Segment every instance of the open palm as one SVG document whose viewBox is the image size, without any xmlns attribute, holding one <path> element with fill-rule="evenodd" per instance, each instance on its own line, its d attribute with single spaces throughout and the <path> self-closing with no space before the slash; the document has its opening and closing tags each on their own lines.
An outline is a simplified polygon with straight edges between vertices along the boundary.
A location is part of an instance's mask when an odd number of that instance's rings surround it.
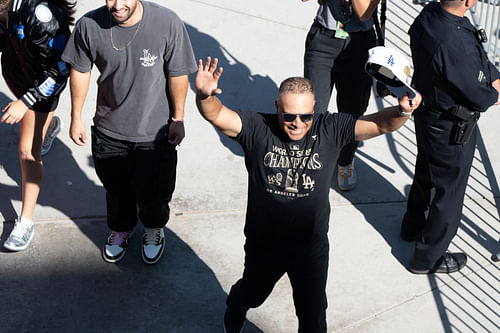
<svg viewBox="0 0 500 333">
<path fill-rule="evenodd" d="M 217 69 L 218 60 L 219 59 L 215 58 L 212 63 L 211 57 L 207 57 L 204 67 L 202 59 L 199 59 L 198 64 L 198 71 L 195 80 L 195 86 L 197 93 L 200 97 L 204 97 L 216 95 L 221 94 L 222 90 L 218 86 L 218 81 L 221 76 L 223 70 L 222 66 Z"/>
</svg>

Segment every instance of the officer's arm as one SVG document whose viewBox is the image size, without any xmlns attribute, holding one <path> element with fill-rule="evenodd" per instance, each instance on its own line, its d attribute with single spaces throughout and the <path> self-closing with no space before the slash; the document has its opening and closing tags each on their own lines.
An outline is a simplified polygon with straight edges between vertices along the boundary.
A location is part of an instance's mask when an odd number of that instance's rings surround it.
<svg viewBox="0 0 500 333">
<path fill-rule="evenodd" d="M 417 93 L 417 95 L 414 99 L 410 100 L 405 96 L 399 100 L 399 106 L 389 107 L 378 112 L 360 117 L 356 122 L 355 129 L 355 141 L 361 141 L 366 140 L 382 134 L 385 134 L 399 129 L 406 121 L 412 113 L 419 105 L 421 101 L 421 95 Z"/>
<path fill-rule="evenodd" d="M 451 50 L 441 47 L 435 55 L 433 59 L 433 65 L 438 73 L 440 73 L 446 85 L 450 87 L 454 93 L 453 96 L 460 96 L 459 103 L 476 111 L 484 111 L 498 101 L 498 93 L 491 83 L 487 82 L 487 73 L 484 73 L 485 67 L 479 54 L 462 54 L 457 58 Z"/>
<path fill-rule="evenodd" d="M 380 1 L 381 0 L 352 0 L 352 5 L 354 10 L 361 21 L 366 21 L 372 16 L 376 9 Z"/>
</svg>

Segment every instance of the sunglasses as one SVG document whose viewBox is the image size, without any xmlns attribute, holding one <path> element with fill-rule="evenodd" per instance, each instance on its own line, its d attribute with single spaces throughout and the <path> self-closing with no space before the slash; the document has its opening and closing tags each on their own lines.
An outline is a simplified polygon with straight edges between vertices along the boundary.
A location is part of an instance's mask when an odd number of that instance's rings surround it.
<svg viewBox="0 0 500 333">
<path fill-rule="evenodd" d="M 282 114 L 284 122 L 291 122 L 295 121 L 298 116 L 302 122 L 306 123 L 312 121 L 313 118 L 313 114 L 312 113 L 306 114 L 297 114 L 287 113 L 283 112 Z"/>
</svg>

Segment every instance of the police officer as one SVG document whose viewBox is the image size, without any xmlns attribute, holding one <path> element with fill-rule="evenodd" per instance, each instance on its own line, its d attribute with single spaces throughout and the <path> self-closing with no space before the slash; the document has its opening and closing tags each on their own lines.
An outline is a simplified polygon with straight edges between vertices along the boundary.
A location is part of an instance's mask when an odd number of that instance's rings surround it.
<svg viewBox="0 0 500 333">
<path fill-rule="evenodd" d="M 449 273 L 457 271 L 466 265 L 467 258 L 465 253 L 448 253 L 447 249 L 458 228 L 460 220 L 467 181 L 472 162 L 476 140 L 476 130 L 475 125 L 480 113 L 492 105 L 499 103 L 500 73 L 488 60 L 481 44 L 483 38 L 464 15 L 470 8 L 476 4 L 477 0 L 441 0 L 427 5 L 415 20 L 409 30 L 414 67 L 413 85 L 423 95 L 423 102 L 415 115 L 415 123 L 418 151 L 414 179 L 409 195 L 406 214 L 404 215 L 401 227 L 401 237 L 405 240 L 416 241 L 415 250 L 408 269 L 414 274 Z"/>
</svg>

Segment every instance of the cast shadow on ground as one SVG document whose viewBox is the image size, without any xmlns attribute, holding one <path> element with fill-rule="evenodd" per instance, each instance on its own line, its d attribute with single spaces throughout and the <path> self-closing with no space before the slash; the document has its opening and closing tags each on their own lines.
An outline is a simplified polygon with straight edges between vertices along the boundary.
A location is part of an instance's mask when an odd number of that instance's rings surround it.
<svg viewBox="0 0 500 333">
<path fill-rule="evenodd" d="M 92 244 L 87 252 L 79 252 L 80 242 L 72 243 L 72 238 L 82 236 L 76 235 L 59 238 L 47 232 L 47 228 L 59 235 L 69 227 L 59 224 L 51 228 L 49 223 L 42 228 L 36 228 L 34 243 L 39 239 L 43 244 L 32 246 L 19 253 L 9 253 L 0 245 L 2 283 L 0 287 L 0 293 L 7 302 L 0 304 L 0 320 L 3 332 L 59 332 L 70 331 L 79 332 L 222 332 L 222 322 L 227 294 L 223 291 L 212 271 L 186 244 L 167 228 L 165 255 L 159 263 L 151 267 L 145 265 L 140 257 L 140 236 L 133 240 L 126 258 L 117 265 L 105 263 L 101 258 L 100 250 L 109 232 L 105 222 L 105 192 L 101 185 L 97 184 L 84 173 L 73 156 L 71 149 L 57 138 L 49 154 L 44 159 L 44 178 L 38 201 L 38 206 L 50 206 L 60 211 L 72 221 Z M 12 202 L 21 200 L 21 173 L 18 160 L 17 147 L 20 126 L 0 124 L 0 167 L 12 181 L 13 185 L 0 183 L 0 212 L 6 221 L 1 229 L 0 243 L 4 242 L 13 228 L 13 221 L 18 213 Z M 24 260 L 22 256 L 43 257 L 38 265 L 30 265 L 21 271 L 16 263 Z M 249 321 L 245 326 L 245 332 L 262 332 Z M 0 93 L 0 108 L 11 101 L 8 97 Z M 89 155 L 87 162 L 92 167 L 92 159 Z M 53 242 L 63 239 L 63 243 L 58 245 Z"/>
<path fill-rule="evenodd" d="M 219 64 L 224 70 L 219 83 L 222 93 L 219 97 L 224 105 L 234 110 L 249 110 L 257 112 L 270 113 L 275 113 L 274 104 L 278 88 L 275 82 L 269 77 L 251 73 L 250 69 L 233 55 L 227 49 L 211 36 L 186 23 L 186 27 L 192 43 L 196 59 L 201 59 L 205 61 L 206 57 L 218 58 Z M 243 152 L 240 145 L 214 128 L 219 136 L 221 143 L 233 153 L 239 156 L 243 156 Z M 190 81 L 191 89 L 195 92 L 194 83 L 195 75 L 190 75 Z"/>
<path fill-rule="evenodd" d="M 13 256 L 6 257 L 2 272 L 2 282 L 0 289 L 4 301 L 0 305 L 0 320 L 2 324 L 2 332 L 204 332 L 221 332 L 227 294 L 223 290 L 214 273 L 193 251 L 187 244 L 174 233 L 167 229 L 165 254 L 157 265 L 150 266 L 143 263 L 141 257 L 141 237 L 132 238 L 125 258 L 116 265 L 108 264 L 100 259 L 97 251 L 85 244 L 64 253 L 52 248 L 45 255 L 57 264 L 52 266 L 46 261 L 26 267 L 19 273 Z M 77 221 L 78 228 L 90 238 L 100 238 L 107 227 L 102 219 Z M 263 333 L 255 325 L 246 322 L 244 332 Z M 68 238 L 74 237 L 75 229 L 68 231 Z M 55 237 L 54 241 L 64 241 L 65 237 Z M 96 257 L 88 256 L 88 251 L 95 252 Z M 45 228 L 44 233 L 52 231 Z"/>
<path fill-rule="evenodd" d="M 47 206 L 52 207 L 58 210 L 70 219 L 77 219 L 95 216 L 102 216 L 105 212 L 104 204 L 105 196 L 103 188 L 87 177 L 75 160 L 69 147 L 56 138 L 49 153 L 43 157 L 44 169 L 44 175 L 37 203 L 38 206 Z M 19 135 L 19 125 L 12 125 L 0 124 L 0 131 L 0 167 L 16 185 L 8 185 L 0 183 L 0 192 L 2 196 L 0 203 L 0 213 L 6 221 L 13 221 L 19 213 L 12 205 L 12 201 L 22 202 L 21 186 L 22 180 L 17 147 Z M 3 244 L 13 227 L 13 223 L 5 223 L 0 240 Z M 0 92 L 0 108 L 5 105 L 11 100 L 5 95 Z M 102 237 L 98 239 L 91 239 L 99 249 L 103 241 Z M 34 210 L 37 217 L 37 211 L 38 207 Z M 6 251 L 2 246 L 0 251 Z"/>
<path fill-rule="evenodd" d="M 479 266 L 481 273 L 473 271 L 469 276 L 462 276 L 462 280 L 456 280 L 453 288 L 443 288 L 450 282 L 437 275 L 428 275 L 429 282 L 441 319 L 444 332 L 451 332 L 457 327 L 463 326 L 472 329 L 481 327 L 488 331 L 488 327 L 496 327 L 493 321 L 495 311 L 489 304 L 498 306 L 499 302 L 490 296 L 498 292 L 495 286 L 490 285 L 482 274 L 494 277 L 495 267 L 489 265 L 490 258 L 483 255 L 477 250 L 479 246 L 493 254 L 498 252 L 498 240 L 488 231 L 497 228 L 487 220 L 499 221 L 482 200 L 476 200 L 468 194 L 482 197 L 481 193 L 486 189 L 491 192 L 492 201 L 485 197 L 489 204 L 499 209 L 499 186 L 480 131 L 479 131 L 473 167 L 475 177 L 471 175 L 467 188 L 466 200 L 464 204 L 460 232 L 452 243 L 455 247 L 466 246 L 470 264 Z M 361 149 L 357 151 L 356 166 L 358 173 L 358 187 L 351 192 L 342 192 L 338 190 L 335 176 L 332 186 L 356 207 L 373 227 L 384 239 L 391 248 L 391 253 L 405 268 L 414 250 L 414 243 L 401 240 L 399 234 L 401 220 L 406 208 L 406 200 L 411 183 L 406 186 L 403 194 L 386 179 L 369 166 L 365 161 L 377 164 L 391 173 L 397 172 L 380 161 L 377 161 Z M 391 156 L 400 169 L 413 179 L 415 161 L 416 141 L 412 126 L 406 125 L 397 132 L 385 135 Z M 474 289 L 469 289 L 467 285 L 472 285 Z M 460 294 L 456 289 L 464 289 Z M 460 302 L 453 302 L 458 298 Z M 476 303 L 470 299 L 477 299 Z M 383 108 L 379 103 L 378 108 Z"/>
</svg>

